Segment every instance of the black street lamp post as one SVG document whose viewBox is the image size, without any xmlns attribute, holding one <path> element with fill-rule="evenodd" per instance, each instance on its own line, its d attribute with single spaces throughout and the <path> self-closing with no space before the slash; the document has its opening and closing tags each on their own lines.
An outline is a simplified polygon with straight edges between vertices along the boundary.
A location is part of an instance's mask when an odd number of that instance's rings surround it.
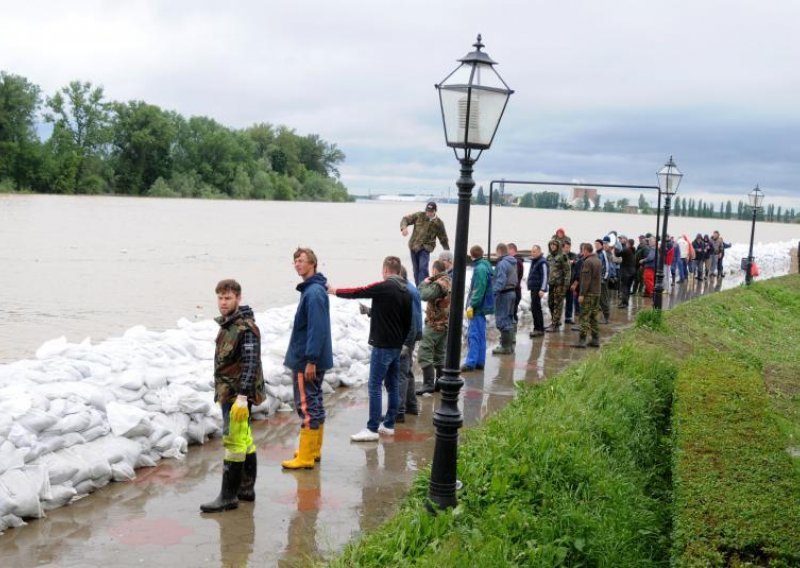
<svg viewBox="0 0 800 568">
<path fill-rule="evenodd" d="M 749 248 L 749 252 L 747 260 L 747 269 L 745 277 L 746 286 L 750 284 L 752 280 L 752 270 L 754 259 L 753 255 L 754 237 L 755 228 L 757 213 L 761 209 L 764 197 L 764 193 L 757 184 L 756 186 L 748 195 L 749 203 L 752 210 L 752 220 L 750 241 Z"/>
<path fill-rule="evenodd" d="M 666 165 L 657 173 L 660 188 L 659 195 L 665 195 L 663 224 L 661 228 L 661 234 L 660 253 L 657 252 L 657 263 L 656 282 L 653 305 L 654 309 L 662 310 L 664 283 L 664 267 L 667 248 L 666 247 L 668 220 L 672 197 L 676 192 L 683 176 L 675 164 L 671 156 Z"/>
<path fill-rule="evenodd" d="M 443 378 L 439 381 L 441 400 L 433 419 L 436 435 L 428 499 L 434 507 L 440 509 L 453 507 L 457 504 L 456 491 L 456 477 L 458 430 L 463 425 L 463 418 L 458 406 L 459 395 L 464 382 L 460 375 L 460 366 L 469 220 L 472 191 L 475 183 L 472 177 L 473 166 L 484 150 L 490 147 L 512 91 L 492 66 L 496 64 L 482 49 L 481 35 L 478 35 L 474 50 L 459 60 L 460 65 L 437 85 L 447 146 L 451 147 L 461 166 L 459 178 L 456 183 L 458 190 L 458 205 L 448 334 Z"/>
</svg>

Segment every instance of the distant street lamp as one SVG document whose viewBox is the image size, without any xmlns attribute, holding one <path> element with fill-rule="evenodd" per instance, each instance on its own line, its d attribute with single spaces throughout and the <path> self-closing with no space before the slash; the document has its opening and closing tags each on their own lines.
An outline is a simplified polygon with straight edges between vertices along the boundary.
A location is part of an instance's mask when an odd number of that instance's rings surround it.
<svg viewBox="0 0 800 568">
<path fill-rule="evenodd" d="M 752 218 L 751 233 L 749 249 L 749 253 L 747 261 L 747 269 L 745 277 L 746 286 L 750 284 L 752 280 L 752 271 L 754 259 L 753 254 L 754 236 L 757 212 L 762 208 L 764 193 L 757 184 L 755 188 L 748 194 L 749 203 L 752 210 Z"/>
<path fill-rule="evenodd" d="M 654 300 L 654 309 L 662 310 L 663 294 L 664 267 L 665 261 L 668 220 L 672 196 L 675 195 L 682 179 L 683 175 L 678 169 L 671 156 L 669 160 L 657 174 L 660 189 L 659 193 L 665 196 L 663 224 L 661 228 L 662 232 L 661 236 L 660 253 L 657 253 L 657 265 L 656 282 Z"/>
<path fill-rule="evenodd" d="M 473 166 L 484 150 L 490 148 L 510 96 L 513 92 L 494 69 L 495 63 L 482 49 L 481 35 L 477 35 L 476 49 L 457 61 L 461 64 L 436 86 L 439 94 L 443 125 L 447 146 L 451 147 L 460 163 L 460 177 L 456 183 L 459 195 L 448 333 L 443 378 L 439 381 L 442 402 L 434 414 L 433 423 L 436 429 L 436 436 L 428 498 L 437 508 L 450 508 L 456 505 L 456 477 L 458 430 L 463 425 L 463 418 L 457 404 L 463 381 L 460 376 L 460 366 L 468 235 L 471 195 L 475 183 L 472 177 Z"/>
</svg>

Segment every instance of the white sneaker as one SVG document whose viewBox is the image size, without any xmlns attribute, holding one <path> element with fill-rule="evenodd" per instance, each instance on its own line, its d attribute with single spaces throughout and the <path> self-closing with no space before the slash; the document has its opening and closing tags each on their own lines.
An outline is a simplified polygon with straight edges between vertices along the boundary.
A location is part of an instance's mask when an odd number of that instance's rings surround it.
<svg viewBox="0 0 800 568">
<path fill-rule="evenodd" d="M 378 429 L 378 433 L 385 435 L 392 436 L 396 433 L 395 432 L 394 428 L 389 428 L 381 424 Z"/>
<path fill-rule="evenodd" d="M 355 434 L 351 435 L 351 441 L 356 442 L 362 442 L 379 441 L 379 434 L 370 430 L 366 428 L 361 431 Z"/>
</svg>

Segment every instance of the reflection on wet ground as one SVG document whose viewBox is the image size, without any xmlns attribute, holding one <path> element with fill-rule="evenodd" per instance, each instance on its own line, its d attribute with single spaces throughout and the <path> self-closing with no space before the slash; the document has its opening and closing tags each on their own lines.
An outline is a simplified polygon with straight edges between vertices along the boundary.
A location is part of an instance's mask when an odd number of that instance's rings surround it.
<svg viewBox="0 0 800 568">
<path fill-rule="evenodd" d="M 199 504 L 215 496 L 221 480 L 222 451 L 219 439 L 192 449 L 184 461 L 164 460 L 156 468 L 139 470 L 133 482 L 112 484 L 21 529 L 7 531 L 0 539 L 2 566 L 139 566 L 177 562 L 183 566 L 297 566 L 332 555 L 357 534 L 377 527 L 393 513 L 418 471 L 429 463 L 434 441 L 432 418 L 435 397 L 421 398 L 421 413 L 398 425 L 394 438 L 383 437 L 380 443 L 352 444 L 348 436 L 364 427 L 367 413 L 367 393 L 365 388 L 341 390 L 326 399 L 328 413 L 322 461 L 314 471 L 282 472 L 280 462 L 293 454 L 299 425 L 296 415 L 282 413 L 253 425 L 259 460 L 256 503 L 242 503 L 237 510 L 215 515 L 199 514 Z M 472 427 L 507 404 L 515 394 L 515 382 L 542 382 L 592 351 L 570 348 L 577 333 L 567 330 L 529 340 L 530 315 L 522 319 L 515 356 L 488 356 L 485 371 L 466 374 L 461 404 L 466 428 Z M 601 327 L 601 340 L 629 325 L 640 307 L 649 307 L 651 301 L 636 297 L 627 310 L 612 308 L 612 324 Z M 664 306 L 735 284 L 729 277 L 728 281 L 692 283 L 678 286 Z"/>
</svg>

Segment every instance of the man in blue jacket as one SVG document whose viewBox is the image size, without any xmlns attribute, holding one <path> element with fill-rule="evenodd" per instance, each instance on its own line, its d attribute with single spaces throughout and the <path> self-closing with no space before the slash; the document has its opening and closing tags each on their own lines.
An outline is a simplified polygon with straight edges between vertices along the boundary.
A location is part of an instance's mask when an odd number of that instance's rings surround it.
<svg viewBox="0 0 800 568">
<path fill-rule="evenodd" d="M 298 248 L 294 254 L 294 269 L 303 280 L 296 288 L 301 294 L 284 363 L 292 372 L 295 408 L 302 421 L 299 448 L 293 459 L 282 462 L 282 466 L 287 469 L 313 469 L 315 462 L 320 461 L 325 418 L 322 389 L 325 371 L 333 367 L 332 344 L 327 280 L 321 273 L 317 273 L 317 257 L 310 248 Z"/>
<path fill-rule="evenodd" d="M 512 313 L 515 303 L 515 293 L 517 282 L 517 263 L 515 258 L 509 254 L 507 244 L 499 243 L 496 248 L 498 260 L 495 270 L 495 278 L 494 282 L 496 326 L 500 332 L 500 345 L 491 352 L 496 355 L 507 354 L 513 354 L 515 340 Z"/>
</svg>

